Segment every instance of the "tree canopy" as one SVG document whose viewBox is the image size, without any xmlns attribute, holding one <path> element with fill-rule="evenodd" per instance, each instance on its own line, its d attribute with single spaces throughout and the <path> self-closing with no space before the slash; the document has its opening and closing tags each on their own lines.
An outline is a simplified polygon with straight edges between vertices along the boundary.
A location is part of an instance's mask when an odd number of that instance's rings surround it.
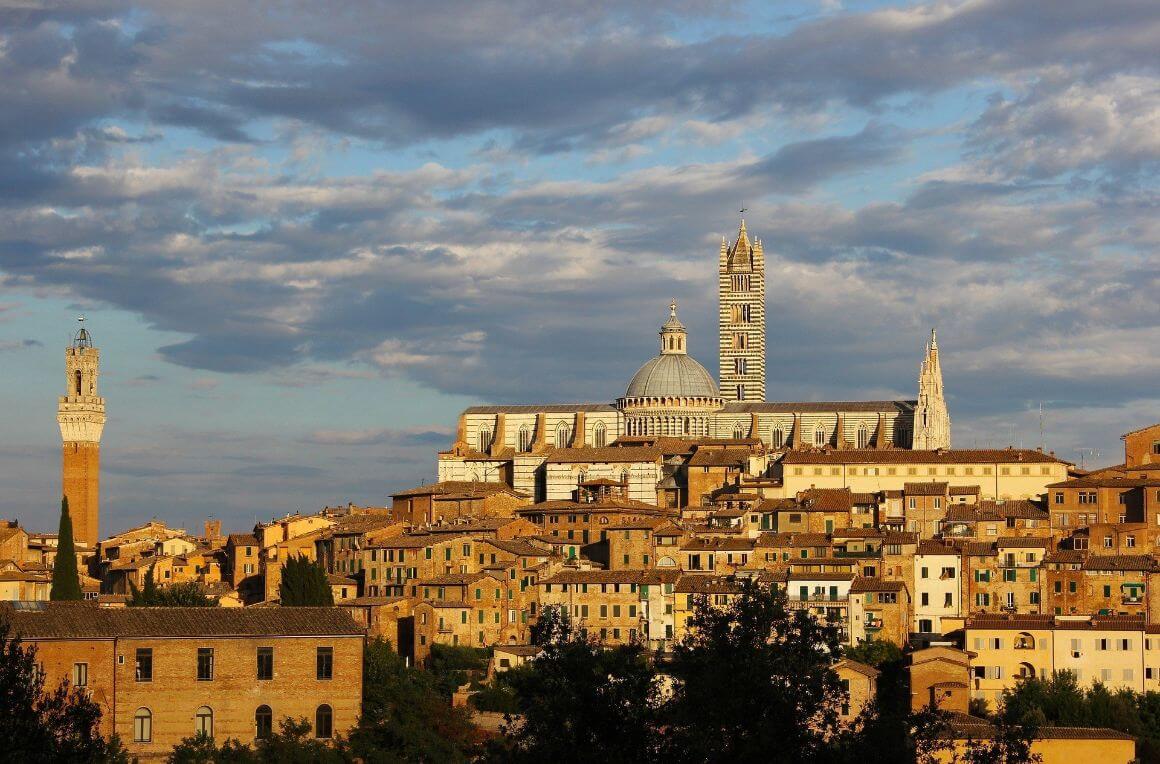
<svg viewBox="0 0 1160 764">
<path fill-rule="evenodd" d="M 201 585 L 195 582 L 186 582 L 175 584 L 162 588 L 156 586 L 153 566 L 147 571 L 141 590 L 130 580 L 130 599 L 127 604 L 131 607 L 213 607 L 217 605 L 216 601 L 206 595 Z"/>
<path fill-rule="evenodd" d="M 282 575 L 279 590 L 281 606 L 329 606 L 334 604 L 333 597 L 325 569 L 319 564 L 309 559 L 304 555 L 300 554 L 287 559 L 281 571 Z"/>
<path fill-rule="evenodd" d="M 83 593 L 79 578 L 72 525 L 67 497 L 62 497 L 58 536 L 58 542 L 53 569 L 50 599 L 56 601 L 83 600 Z"/>
</svg>

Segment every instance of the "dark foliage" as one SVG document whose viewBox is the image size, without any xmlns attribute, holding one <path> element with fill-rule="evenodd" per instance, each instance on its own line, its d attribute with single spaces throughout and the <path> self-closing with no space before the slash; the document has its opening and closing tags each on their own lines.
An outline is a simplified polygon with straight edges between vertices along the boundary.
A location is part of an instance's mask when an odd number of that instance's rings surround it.
<svg viewBox="0 0 1160 764">
<path fill-rule="evenodd" d="M 219 747 L 213 739 L 202 734 L 184 739 L 173 750 L 167 759 L 172 764 L 346 764 L 353 761 L 340 739 L 334 746 L 311 737 L 312 727 L 306 719 L 282 719 L 279 731 L 268 738 L 258 741 L 253 748 L 233 739 L 226 740 Z"/>
<path fill-rule="evenodd" d="M 367 762 L 465 762 L 474 741 L 475 730 L 465 709 L 451 707 L 448 700 L 441 694 L 431 673 L 408 666 L 387 641 L 375 639 L 368 642 L 364 654 L 364 691 L 362 716 L 349 741 L 349 752 Z"/>
<path fill-rule="evenodd" d="M 127 605 L 132 607 L 216 607 L 216 601 L 206 595 L 201 586 L 195 582 L 179 583 L 163 588 L 156 587 L 152 566 L 147 572 L 142 588 L 138 589 L 134 583 L 130 582 L 130 599 Z"/>
<path fill-rule="evenodd" d="M 106 740 L 101 737 L 99 728 L 101 708 L 81 690 L 70 688 L 67 682 L 46 692 L 44 677 L 37 668 L 35 647 L 25 647 L 17 637 L 11 635 L 9 625 L 0 620 L 0 752 L 5 761 L 36 762 L 128 762 L 118 739 Z"/>
<path fill-rule="evenodd" d="M 279 589 L 279 595 L 282 606 L 330 606 L 334 604 L 333 597 L 325 569 L 319 564 L 302 555 L 288 558 L 282 569 L 282 577 Z"/>
</svg>

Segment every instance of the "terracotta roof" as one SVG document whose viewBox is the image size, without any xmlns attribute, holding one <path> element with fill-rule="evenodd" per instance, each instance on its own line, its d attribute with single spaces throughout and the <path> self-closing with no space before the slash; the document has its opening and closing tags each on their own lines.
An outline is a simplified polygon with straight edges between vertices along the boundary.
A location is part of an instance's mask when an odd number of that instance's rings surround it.
<svg viewBox="0 0 1160 764">
<path fill-rule="evenodd" d="M 260 546 L 260 542 L 254 534 L 236 533 L 230 533 L 227 538 L 227 543 L 231 543 L 236 546 Z"/>
<path fill-rule="evenodd" d="M 991 542 L 985 541 L 971 541 L 967 540 L 958 544 L 958 548 L 965 554 L 969 556 L 984 557 L 990 557 L 996 555 L 996 548 Z"/>
<path fill-rule="evenodd" d="M 759 402 L 741 401 L 727 402 L 722 410 L 727 413 L 781 413 L 785 414 L 802 413 L 830 413 L 881 412 L 888 413 L 901 411 L 905 412 L 913 410 L 917 402 L 909 400 L 901 400 L 887 401 L 849 401 L 827 402 L 811 401 L 789 402 Z"/>
<path fill-rule="evenodd" d="M 564 570 L 547 579 L 539 580 L 539 585 L 552 584 L 613 584 L 622 583 L 651 585 L 649 584 L 675 583 L 681 576 L 680 571 L 658 570 L 626 570 L 612 571 L 602 570 L 572 571 Z"/>
<path fill-rule="evenodd" d="M 1052 489 L 1091 488 L 1117 488 L 1128 489 L 1142 487 L 1160 486 L 1160 478 L 1139 478 L 1117 477 L 1086 476 L 1065 481 L 1048 484 L 1045 488 Z"/>
<path fill-rule="evenodd" d="M 951 485 L 948 489 L 949 495 L 980 495 L 980 486 L 976 485 L 965 485 L 957 486 Z"/>
<path fill-rule="evenodd" d="M 690 459 L 688 463 L 689 467 L 712 467 L 716 466 L 743 467 L 748 464 L 748 459 L 750 455 L 750 451 L 746 449 L 703 449 L 699 448 Z"/>
<path fill-rule="evenodd" d="M 1086 552 L 1079 550 L 1060 550 L 1049 552 L 1044 559 L 1043 563 L 1057 563 L 1066 564 L 1081 563 L 1085 560 L 1087 556 Z"/>
<path fill-rule="evenodd" d="M 498 413 L 513 414 L 562 413 L 615 411 L 615 407 L 608 403 L 563 403 L 561 404 L 518 405 L 485 405 L 469 407 L 464 410 L 463 414 L 494 414 Z"/>
<path fill-rule="evenodd" d="M 957 464 L 1057 463 L 1068 464 L 1064 460 L 1036 450 L 1007 448 L 1009 449 L 955 449 L 933 450 L 893 449 L 841 449 L 818 451 L 795 450 L 787 452 L 783 460 L 784 464 Z"/>
<path fill-rule="evenodd" d="M 555 449 L 547 456 L 546 463 L 621 463 L 658 462 L 663 456 L 661 449 L 640 447 L 608 447 L 591 447 Z"/>
<path fill-rule="evenodd" d="M 948 492 L 948 483 L 944 482 L 905 482 L 903 490 L 906 495 L 923 496 L 946 496 Z"/>
<path fill-rule="evenodd" d="M 407 600 L 409 598 L 402 596 L 389 596 L 385 597 L 364 596 L 347 599 L 337 604 L 338 607 L 353 606 L 384 606 Z"/>
<path fill-rule="evenodd" d="M 1160 422 L 1155 424 L 1149 425 L 1123 434 L 1121 438 L 1142 433 L 1155 428 L 1160 427 Z"/>
<path fill-rule="evenodd" d="M 102 608 L 94 606 L 50 603 L 42 610 L 9 610 L 7 616 L 15 633 L 29 639 L 144 637 L 155 638 L 257 636 L 361 636 L 366 632 L 351 619 L 347 612 L 338 607 L 219 608 L 148 607 L 130 608 Z"/>
<path fill-rule="evenodd" d="M 1049 514 L 1038 502 L 1023 499 L 1005 500 L 983 500 L 978 503 L 979 510 L 983 512 L 994 513 L 1003 517 L 1013 517 L 1019 519 L 1036 519 L 1045 520 L 1049 519 Z"/>
<path fill-rule="evenodd" d="M 455 536 L 424 534 L 409 534 L 381 541 L 368 545 L 366 549 L 420 549 L 439 543 L 455 539 Z"/>
<path fill-rule="evenodd" d="M 734 578 L 695 574 L 693 575 L 682 575 L 675 584 L 674 591 L 678 593 L 707 594 L 737 594 L 741 589 L 740 583 Z"/>
<path fill-rule="evenodd" d="M 787 577 L 793 581 L 841 581 L 839 580 L 853 581 L 856 577 L 854 573 L 850 572 L 793 572 Z"/>
<path fill-rule="evenodd" d="M 916 553 L 922 555 L 956 555 L 959 553 L 957 549 L 932 539 L 927 539 L 919 542 Z"/>
<path fill-rule="evenodd" d="M 889 580 L 867 577 L 858 577 L 853 580 L 850 590 L 851 593 L 890 591 L 901 591 L 906 588 L 905 583 L 901 581 Z"/>
<path fill-rule="evenodd" d="M 755 508 L 760 512 L 769 512 L 787 510 L 791 510 L 797 507 L 797 503 L 796 499 L 790 498 L 773 498 L 764 500 Z"/>
<path fill-rule="evenodd" d="M 883 540 L 883 544 L 898 544 L 905 545 L 918 543 L 918 534 L 914 532 L 896 531 L 888 531 Z"/>
<path fill-rule="evenodd" d="M 835 529 L 832 534 L 833 539 L 860 538 L 873 538 L 877 539 L 882 538 L 886 535 L 883 531 L 877 528 L 850 528 Z"/>
<path fill-rule="evenodd" d="M 495 482 L 458 481 L 442 481 L 423 485 L 392 494 L 392 498 L 404 498 L 413 496 L 438 495 L 453 493 L 487 496 L 502 492 L 516 493 L 508 484 Z"/>
<path fill-rule="evenodd" d="M 480 539 L 477 543 L 488 544 L 505 552 L 519 556 L 547 556 L 551 554 L 550 550 L 546 550 L 538 547 L 528 541 L 526 537 L 511 540 L 489 539 Z"/>
<path fill-rule="evenodd" d="M 877 504 L 879 500 L 879 496 L 878 493 L 872 492 L 851 492 L 851 499 L 852 503 L 858 505 L 873 504 Z"/>
<path fill-rule="evenodd" d="M 1141 616 L 1096 616 L 1078 617 L 1056 616 L 1049 614 L 1029 614 L 979 613 L 967 618 L 965 626 L 970 629 L 998 630 L 1002 629 L 1023 630 L 1039 629 L 1078 630 L 1096 630 L 1129 631 L 1145 629 L 1145 618 Z"/>
<path fill-rule="evenodd" d="M 657 527 L 668 523 L 667 519 L 659 517 L 652 517 L 627 520 L 607 526 L 607 530 L 652 530 Z"/>
<path fill-rule="evenodd" d="M 357 586 L 358 582 L 354 579 L 337 574 L 327 574 L 328 583 L 332 586 Z"/>
<path fill-rule="evenodd" d="M 527 657 L 532 657 L 540 654 L 544 648 L 538 645 L 524 644 L 507 644 L 497 643 L 493 648 L 493 653 L 503 653 Z"/>
<path fill-rule="evenodd" d="M 736 538 L 724 537 L 702 538 L 686 538 L 680 545 L 680 550 L 728 551 L 752 551 L 755 546 L 755 540 L 750 538 Z"/>
<path fill-rule="evenodd" d="M 848 512 L 852 507 L 852 497 L 851 492 L 848 488 L 834 489 L 819 489 L 813 488 L 798 492 L 797 498 L 802 510 L 821 511 Z"/>
<path fill-rule="evenodd" d="M 423 579 L 416 582 L 419 586 L 467 586 L 486 578 L 498 580 L 493 574 L 476 573 L 472 574 L 446 574 L 438 575 Z"/>
<path fill-rule="evenodd" d="M 1051 547 L 1052 543 L 1049 539 L 1030 537 L 999 537 L 995 543 L 997 548 L 1042 548 L 1047 549 Z"/>
<path fill-rule="evenodd" d="M 836 671 L 841 668 L 847 668 L 871 678 L 876 678 L 881 672 L 873 667 L 855 660 L 844 658 L 836 663 L 832 668 Z"/>
<path fill-rule="evenodd" d="M 1150 555 L 1090 555 L 1083 565 L 1083 570 L 1104 571 L 1127 571 L 1160 572 L 1160 563 Z"/>
</svg>

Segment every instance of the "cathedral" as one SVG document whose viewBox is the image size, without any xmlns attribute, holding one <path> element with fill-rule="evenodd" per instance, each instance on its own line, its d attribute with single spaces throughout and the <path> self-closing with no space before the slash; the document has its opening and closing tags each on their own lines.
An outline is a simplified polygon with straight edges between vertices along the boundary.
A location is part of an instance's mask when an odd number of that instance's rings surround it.
<svg viewBox="0 0 1160 764">
<path fill-rule="evenodd" d="M 761 239 L 750 239 L 744 220 L 733 243 L 722 240 L 718 262 L 719 375 L 717 379 L 687 351 L 687 329 L 679 320 L 675 301 L 659 331 L 659 353 L 639 368 L 615 402 L 603 403 L 475 406 L 460 414 L 454 447 L 439 455 L 439 480 L 500 481 L 543 498 L 536 475 L 548 463 L 566 458 L 598 462 L 618 456 L 606 447 L 655 446 L 657 439 L 758 441 L 768 453 L 797 449 L 937 449 L 950 447 L 950 420 L 945 400 L 936 336 L 933 331 L 920 366 L 917 400 L 766 402 L 765 261 Z"/>
</svg>

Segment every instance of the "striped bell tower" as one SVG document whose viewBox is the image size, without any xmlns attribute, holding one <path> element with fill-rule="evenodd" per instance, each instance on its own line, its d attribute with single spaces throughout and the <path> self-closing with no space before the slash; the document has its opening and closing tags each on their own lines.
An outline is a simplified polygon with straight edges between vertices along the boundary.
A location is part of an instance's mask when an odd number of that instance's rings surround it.
<svg viewBox="0 0 1160 764">
<path fill-rule="evenodd" d="M 731 246 L 726 239 L 722 240 L 719 258 L 719 333 L 720 395 L 727 401 L 765 401 L 765 262 L 761 240 L 750 241 L 743 218 L 735 241 Z"/>
</svg>

